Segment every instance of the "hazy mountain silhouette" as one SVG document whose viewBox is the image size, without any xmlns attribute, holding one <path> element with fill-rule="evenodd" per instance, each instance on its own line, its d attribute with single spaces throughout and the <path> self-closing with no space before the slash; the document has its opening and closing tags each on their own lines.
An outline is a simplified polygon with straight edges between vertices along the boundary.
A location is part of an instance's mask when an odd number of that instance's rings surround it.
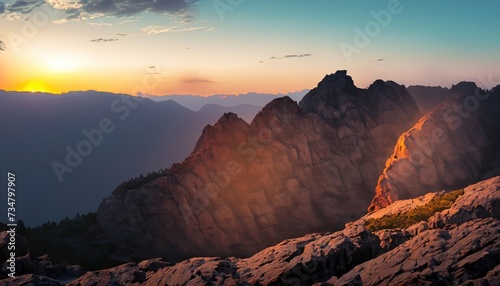
<svg viewBox="0 0 500 286">
<path fill-rule="evenodd" d="M 292 92 L 285 94 L 248 93 L 237 95 L 230 95 L 218 94 L 205 97 L 194 95 L 169 95 L 161 96 L 143 95 L 155 101 L 173 100 L 182 105 L 192 110 L 197 111 L 201 109 L 204 105 L 211 104 L 215 104 L 226 107 L 231 107 L 244 104 L 256 105 L 262 107 L 263 107 L 272 100 L 280 97 L 287 96 L 295 101 L 299 102 L 309 90 L 306 89 L 301 91 Z"/>
<path fill-rule="evenodd" d="M 261 108 L 256 106 L 244 105 L 229 108 L 210 104 L 197 112 L 188 109 L 171 100 L 157 102 L 147 99 L 137 103 L 129 96 L 91 91 L 83 92 L 72 92 L 62 95 L 24 93 L 0 91 L 0 131 L 3 136 L 0 151 L 1 164 L 0 172 L 4 174 L 8 171 L 16 172 L 18 186 L 17 203 L 17 217 L 32 225 L 39 224 L 48 220 L 59 220 L 65 216 L 72 216 L 79 212 L 85 212 L 96 209 L 100 201 L 109 194 L 119 183 L 132 177 L 169 167 L 174 162 L 182 160 L 192 151 L 200 133 L 206 125 L 216 122 L 224 112 L 237 112 L 249 122 Z M 93 149 L 90 155 L 82 158 L 81 164 L 70 173 L 63 173 L 61 183 L 53 170 L 52 162 L 56 161 L 67 166 L 65 158 L 68 153 L 66 145 L 76 150 L 78 143 L 87 139 L 81 131 L 99 128 L 100 121 L 107 117 L 116 128 L 109 134 L 104 134 L 102 143 Z"/>
</svg>

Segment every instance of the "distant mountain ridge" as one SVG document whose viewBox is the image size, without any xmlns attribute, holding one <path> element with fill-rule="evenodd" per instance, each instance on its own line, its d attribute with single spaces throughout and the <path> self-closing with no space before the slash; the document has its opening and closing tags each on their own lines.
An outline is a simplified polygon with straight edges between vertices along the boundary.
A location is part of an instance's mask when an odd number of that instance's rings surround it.
<svg viewBox="0 0 500 286">
<path fill-rule="evenodd" d="M 148 95 L 141 95 L 155 101 L 174 100 L 183 106 L 192 110 L 197 111 L 201 109 L 204 105 L 211 104 L 215 104 L 226 107 L 231 107 L 246 104 L 254 105 L 262 107 L 274 99 L 281 97 L 287 96 L 298 103 L 309 90 L 305 89 L 301 91 L 291 92 L 284 94 L 280 93 L 276 94 L 259 93 L 251 92 L 237 95 L 233 94 L 217 94 L 209 96 L 189 95 L 176 95 L 178 94 L 160 96 Z"/>
<path fill-rule="evenodd" d="M 225 112 L 238 112 L 249 123 L 261 108 L 257 106 L 245 105 L 230 107 L 210 105 L 197 112 L 188 109 L 171 100 L 159 102 L 125 95 L 93 91 L 82 91 L 56 95 L 46 93 L 14 92 L 0 91 L 0 132 L 5 135 L 2 140 L 0 151 L 0 172 L 15 171 L 19 177 L 19 186 L 23 191 L 19 192 L 18 199 L 19 208 L 17 217 L 29 225 L 39 225 L 49 220 L 59 221 L 66 216 L 74 216 L 77 212 L 84 213 L 96 209 L 102 199 L 109 194 L 119 183 L 134 177 L 168 167 L 175 162 L 181 160 L 191 152 L 201 131 L 207 124 L 214 123 Z M 110 124 L 111 133 L 103 134 L 102 141 L 94 130 L 99 129 L 101 120 Z M 77 151 L 79 144 L 82 152 L 90 146 L 91 152 L 88 156 L 70 155 L 67 148 Z M 90 140 L 82 133 L 83 129 L 93 134 L 98 146 L 81 143 Z M 63 181 L 59 182 L 52 165 L 56 161 Z M 72 167 L 66 163 L 67 155 L 78 166 Z"/>
</svg>

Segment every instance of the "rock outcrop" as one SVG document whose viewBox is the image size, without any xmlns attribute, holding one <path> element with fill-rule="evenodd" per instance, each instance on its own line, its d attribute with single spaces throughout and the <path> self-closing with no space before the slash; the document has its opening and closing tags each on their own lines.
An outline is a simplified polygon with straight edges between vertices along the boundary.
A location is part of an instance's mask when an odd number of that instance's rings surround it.
<svg viewBox="0 0 500 286">
<path fill-rule="evenodd" d="M 98 211 L 98 221 L 111 241 L 121 246 L 114 254 L 113 260 L 130 261 L 160 256 L 175 260 L 201 255 L 218 256 L 247 256 L 286 238 L 300 236 L 311 232 L 340 229 L 345 223 L 363 215 L 373 196 L 372 190 L 397 137 L 419 119 L 418 108 L 404 87 L 392 82 L 376 81 L 367 89 L 358 89 L 344 70 L 324 78 L 298 105 L 288 97 L 272 100 L 249 124 L 231 113 L 226 114 L 214 125 L 205 128 L 192 154 L 183 162 L 172 166 L 164 176 L 130 189 L 120 188 L 102 202 Z"/>
<path fill-rule="evenodd" d="M 386 163 L 386 167 L 379 179 L 376 189 L 376 194 L 369 208 L 370 211 L 382 208 L 399 199 L 406 199 L 443 189 L 457 189 L 493 176 L 500 175 L 500 85 L 488 92 L 478 88 L 474 83 L 463 82 L 451 87 L 452 96 L 433 111 L 425 116 L 409 130 L 401 135 L 398 140 L 393 153 Z"/>
<path fill-rule="evenodd" d="M 298 238 L 286 240 L 277 245 L 266 249 L 246 259 L 228 258 L 194 258 L 174 264 L 169 264 L 159 259 L 148 260 L 137 264 L 129 263 L 110 269 L 88 273 L 67 285 L 110 285 L 110 280 L 116 285 L 309 285 L 486 285 L 498 285 L 500 257 L 500 177 L 495 177 L 465 188 L 463 195 L 457 198 L 450 208 L 436 213 L 428 219 L 415 224 L 407 228 L 382 230 L 372 233 L 365 226 L 367 220 L 390 214 L 401 215 L 417 207 L 427 204 L 436 194 L 432 194 L 406 201 L 400 201 L 381 210 L 369 214 L 354 222 L 347 224 L 343 231 L 323 234 L 311 234 Z"/>
</svg>

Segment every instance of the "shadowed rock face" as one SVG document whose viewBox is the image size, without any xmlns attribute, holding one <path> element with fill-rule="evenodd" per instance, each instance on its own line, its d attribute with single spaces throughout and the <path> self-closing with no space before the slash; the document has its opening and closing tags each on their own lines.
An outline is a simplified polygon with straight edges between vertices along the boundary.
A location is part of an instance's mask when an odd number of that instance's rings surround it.
<svg viewBox="0 0 500 286">
<path fill-rule="evenodd" d="M 108 285 L 112 282 L 116 285 L 130 285 L 135 283 L 143 285 L 345 285 L 497 285 L 500 272 L 500 176 L 466 187 L 463 195 L 457 198 L 450 208 L 437 213 L 426 220 L 404 229 L 382 230 L 372 233 L 364 226 L 368 219 L 381 217 L 386 214 L 400 215 L 429 201 L 435 194 L 406 201 L 401 201 L 346 225 L 344 231 L 322 234 L 311 234 L 293 239 L 288 239 L 274 246 L 265 249 L 246 259 L 205 257 L 194 258 L 174 264 L 170 264 L 157 259 L 125 264 L 111 269 L 88 273 L 67 285 Z"/>
<path fill-rule="evenodd" d="M 367 89 L 358 89 L 344 70 L 328 76 L 300 102 L 300 107 L 288 97 L 273 100 L 248 124 L 234 114 L 227 113 L 214 125 L 205 128 L 192 154 L 183 162 L 172 166 L 165 176 L 146 183 L 135 189 L 120 189 L 104 200 L 98 211 L 98 220 L 110 240 L 122 246 L 114 255 L 114 259 L 129 261 L 133 259 L 163 256 L 171 260 L 203 255 L 224 256 L 246 256 L 289 237 L 294 237 L 315 231 L 338 229 L 346 222 L 357 218 L 364 214 L 373 195 L 372 191 L 393 143 L 402 132 L 417 121 L 419 114 L 415 103 L 403 87 L 391 82 L 377 81 Z"/>
<path fill-rule="evenodd" d="M 474 83 L 463 82 L 451 88 L 452 96 L 433 111 L 425 116 L 412 128 L 400 136 L 393 153 L 386 163 L 386 167 L 379 179 L 376 189 L 376 194 L 369 208 L 370 211 L 382 208 L 399 199 L 406 199 L 443 189 L 456 189 L 489 177 L 500 175 L 500 85 L 488 92 L 479 89 Z"/>
<path fill-rule="evenodd" d="M 451 91 L 449 88 L 437 86 L 424 86 L 418 85 L 416 86 L 412 86 L 406 87 L 409 93 L 415 101 L 420 110 L 423 115 L 430 112 L 442 102 L 444 101 L 452 95 Z"/>
</svg>

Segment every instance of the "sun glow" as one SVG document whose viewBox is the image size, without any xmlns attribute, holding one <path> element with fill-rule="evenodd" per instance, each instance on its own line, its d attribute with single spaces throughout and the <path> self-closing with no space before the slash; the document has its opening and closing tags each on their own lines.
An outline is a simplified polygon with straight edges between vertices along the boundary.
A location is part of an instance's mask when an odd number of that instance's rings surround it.
<svg viewBox="0 0 500 286">
<path fill-rule="evenodd" d="M 19 91 L 26 91 L 35 93 L 36 92 L 40 92 L 44 93 L 46 92 L 50 92 L 50 90 L 46 83 L 40 80 L 34 80 L 30 81 L 19 89 Z"/>
<path fill-rule="evenodd" d="M 73 71 L 78 68 L 81 64 L 80 60 L 78 58 L 66 55 L 58 54 L 59 55 L 54 55 L 46 59 L 46 65 L 49 70 L 55 72 L 68 72 Z"/>
</svg>

